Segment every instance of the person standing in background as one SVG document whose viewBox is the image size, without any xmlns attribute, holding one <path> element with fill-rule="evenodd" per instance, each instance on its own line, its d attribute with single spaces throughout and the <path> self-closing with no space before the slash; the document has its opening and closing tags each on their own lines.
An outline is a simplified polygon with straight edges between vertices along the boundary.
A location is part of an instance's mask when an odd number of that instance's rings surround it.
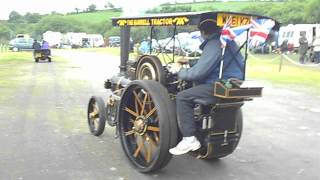
<svg viewBox="0 0 320 180">
<path fill-rule="evenodd" d="M 288 50 L 288 41 L 286 38 L 282 43 L 280 47 L 280 49 L 281 53 L 286 54 L 287 54 Z"/>
<path fill-rule="evenodd" d="M 320 63 L 320 36 L 317 36 L 313 43 L 314 58 L 314 62 L 316 63 Z"/>
<path fill-rule="evenodd" d="M 306 59 L 307 59 L 307 56 L 306 56 L 308 49 L 308 41 L 306 37 L 306 32 L 302 31 L 301 33 L 300 31 L 299 46 L 300 44 L 299 49 L 299 62 L 302 64 L 304 64 Z"/>
</svg>

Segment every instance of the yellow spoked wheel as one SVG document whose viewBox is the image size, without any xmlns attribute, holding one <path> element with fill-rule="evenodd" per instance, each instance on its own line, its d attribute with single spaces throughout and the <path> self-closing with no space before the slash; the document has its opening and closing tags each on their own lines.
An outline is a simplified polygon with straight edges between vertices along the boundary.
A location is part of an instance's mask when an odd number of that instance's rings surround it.
<svg viewBox="0 0 320 180">
<path fill-rule="evenodd" d="M 178 131 L 177 127 L 175 109 L 174 105 L 168 96 L 167 91 L 161 84 L 155 81 L 133 81 L 125 90 L 119 106 L 119 130 L 122 146 L 127 156 L 134 166 L 142 172 L 150 172 L 162 168 L 168 163 L 171 158 L 168 150 L 176 144 Z"/>
<path fill-rule="evenodd" d="M 92 96 L 89 101 L 88 108 L 87 116 L 88 120 L 88 123 L 90 131 L 93 135 L 97 136 L 101 135 L 104 131 L 106 118 L 106 113 L 105 104 L 102 98 L 98 97 Z"/>
</svg>

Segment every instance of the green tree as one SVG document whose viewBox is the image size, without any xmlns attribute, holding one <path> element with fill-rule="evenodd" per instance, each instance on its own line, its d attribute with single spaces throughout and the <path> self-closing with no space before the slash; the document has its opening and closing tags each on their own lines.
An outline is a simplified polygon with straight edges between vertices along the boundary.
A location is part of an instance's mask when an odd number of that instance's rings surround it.
<svg viewBox="0 0 320 180">
<path fill-rule="evenodd" d="M 29 13 L 28 11 L 24 17 L 25 21 L 28 23 L 36 23 L 40 21 L 41 17 L 41 15 L 37 13 Z"/>
<path fill-rule="evenodd" d="M 104 35 L 105 38 L 112 36 L 119 36 L 120 34 L 120 29 L 117 27 L 110 27 L 112 28 L 108 29 L 109 30 L 105 32 Z"/>
<path fill-rule="evenodd" d="M 63 33 L 70 32 L 84 32 L 85 30 L 85 25 L 81 22 L 75 19 L 67 18 L 64 17 L 59 15 L 52 15 L 54 16 L 50 16 L 42 18 L 37 25 L 36 25 L 34 30 L 36 35 L 40 35 L 47 31 L 55 31 Z"/>
<path fill-rule="evenodd" d="M 96 5 L 92 4 L 90 6 L 89 4 L 88 10 L 89 12 L 93 12 L 96 11 Z"/>
<path fill-rule="evenodd" d="M 242 10 L 244 12 L 256 14 L 260 15 L 269 16 L 281 22 L 283 25 L 290 24 L 306 23 L 305 19 L 306 15 L 306 12 L 301 10 L 307 9 L 306 8 L 307 3 L 298 1 L 299 0 L 294 0 L 283 3 L 280 7 L 279 4 L 275 3 L 266 3 L 248 6 Z"/>
<path fill-rule="evenodd" d="M 137 28 L 132 28 L 131 32 L 131 36 L 133 40 L 135 43 L 139 42 L 139 43 L 143 40 L 148 38 L 149 36 L 150 38 L 150 28 L 148 27 L 135 27 Z"/>
<path fill-rule="evenodd" d="M 320 23 L 320 0 L 311 0 L 308 4 L 306 9 L 307 11 L 305 18 L 305 22 L 306 21 L 310 23 Z"/>
<path fill-rule="evenodd" d="M 161 5 L 160 8 L 154 8 L 150 10 L 147 11 L 147 13 L 167 13 L 184 12 L 191 12 L 193 11 L 191 6 L 189 5 L 177 6 L 173 6 L 165 4 L 163 5 Z"/>
<path fill-rule="evenodd" d="M 78 14 L 80 10 L 79 8 L 75 8 L 76 13 Z"/>
<path fill-rule="evenodd" d="M 110 2 L 107 3 L 107 4 L 110 9 L 114 9 L 114 5 Z"/>
<path fill-rule="evenodd" d="M 9 22 L 18 23 L 22 23 L 23 21 L 23 16 L 18 13 L 19 12 L 13 11 L 9 14 Z"/>
<path fill-rule="evenodd" d="M 10 38 L 12 32 L 10 28 L 6 25 L 4 24 L 0 24 L 0 43 L 5 42 L 9 40 L 10 40 L 11 36 Z"/>
</svg>

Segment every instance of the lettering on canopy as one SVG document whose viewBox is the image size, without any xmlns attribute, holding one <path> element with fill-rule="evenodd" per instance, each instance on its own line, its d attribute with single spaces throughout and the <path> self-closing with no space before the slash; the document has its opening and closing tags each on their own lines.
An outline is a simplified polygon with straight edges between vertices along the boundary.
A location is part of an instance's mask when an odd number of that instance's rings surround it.
<svg viewBox="0 0 320 180">
<path fill-rule="evenodd" d="M 231 17 L 231 27 L 236 27 L 246 25 L 251 23 L 250 19 L 254 17 L 242 15 L 228 14 L 222 13 L 218 13 L 217 18 L 217 25 L 222 27 L 225 24 L 229 17 Z"/>
<path fill-rule="evenodd" d="M 177 25 L 179 26 L 188 24 L 189 20 L 187 17 L 166 17 L 162 18 L 154 18 L 136 19 L 121 19 L 116 22 L 118 26 L 164 26 Z"/>
</svg>

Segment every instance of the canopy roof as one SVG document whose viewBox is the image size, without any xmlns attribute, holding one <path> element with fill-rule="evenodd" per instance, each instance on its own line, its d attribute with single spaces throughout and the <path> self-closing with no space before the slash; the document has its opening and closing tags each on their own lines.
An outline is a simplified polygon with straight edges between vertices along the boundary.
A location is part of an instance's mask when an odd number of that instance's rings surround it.
<svg viewBox="0 0 320 180">
<path fill-rule="evenodd" d="M 112 18 L 112 22 L 113 26 L 119 26 L 121 27 L 128 26 L 177 26 L 198 25 L 203 19 L 211 19 L 216 21 L 218 26 L 222 27 L 230 16 L 232 18 L 231 22 L 232 22 L 231 26 L 236 27 L 249 24 L 251 19 L 271 19 L 275 21 L 275 25 L 273 29 L 274 30 L 278 31 L 280 27 L 280 23 L 273 19 L 269 17 L 252 14 L 241 13 L 235 12 L 218 11 L 214 12 L 197 12 L 175 13 L 155 14 L 141 15 L 143 16 L 122 17 Z"/>
</svg>

